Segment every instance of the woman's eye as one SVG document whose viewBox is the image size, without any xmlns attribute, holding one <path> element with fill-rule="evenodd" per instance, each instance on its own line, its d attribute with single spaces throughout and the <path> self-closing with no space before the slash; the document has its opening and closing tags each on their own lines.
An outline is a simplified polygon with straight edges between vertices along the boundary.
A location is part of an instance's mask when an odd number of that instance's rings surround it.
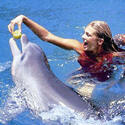
<svg viewBox="0 0 125 125">
<path fill-rule="evenodd" d="M 89 38 L 91 35 L 87 32 L 86 33 L 86 34 Z"/>
</svg>

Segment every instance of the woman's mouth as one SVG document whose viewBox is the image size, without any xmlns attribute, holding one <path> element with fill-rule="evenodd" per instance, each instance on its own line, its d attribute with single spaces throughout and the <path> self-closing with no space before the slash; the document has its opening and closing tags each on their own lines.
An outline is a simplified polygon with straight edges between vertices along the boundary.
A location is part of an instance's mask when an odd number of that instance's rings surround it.
<svg viewBox="0 0 125 125">
<path fill-rule="evenodd" d="M 84 40 L 83 45 L 85 51 L 88 47 L 88 43 L 87 40 Z"/>
<path fill-rule="evenodd" d="M 83 46 L 87 46 L 88 44 L 87 40 L 84 40 L 83 44 L 85 45 Z"/>
</svg>

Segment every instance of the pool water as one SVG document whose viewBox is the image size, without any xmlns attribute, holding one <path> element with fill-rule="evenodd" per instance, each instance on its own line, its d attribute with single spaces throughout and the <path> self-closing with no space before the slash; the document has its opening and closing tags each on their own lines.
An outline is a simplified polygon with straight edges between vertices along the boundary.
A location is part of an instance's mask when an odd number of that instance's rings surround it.
<svg viewBox="0 0 125 125">
<path fill-rule="evenodd" d="M 122 117 L 119 115 L 108 121 L 106 120 L 102 121 L 91 118 L 87 119 L 87 120 L 82 118 L 76 114 L 71 112 L 69 109 L 58 106 L 51 110 L 47 112 L 42 112 L 38 115 L 34 115 L 32 111 L 24 106 L 27 104 L 21 95 L 23 90 L 21 89 L 13 83 L 11 75 L 11 69 L 12 57 L 8 41 L 12 37 L 8 30 L 7 26 L 13 18 L 20 14 L 23 14 L 35 21 L 49 30 L 53 33 L 59 36 L 66 38 L 71 38 L 76 39 L 82 42 L 81 36 L 83 32 L 83 27 L 93 20 L 103 20 L 107 22 L 112 30 L 112 34 L 114 35 L 118 33 L 125 33 L 124 26 L 125 28 L 125 13 L 124 9 L 125 5 L 125 1 L 123 0 L 115 1 L 117 0 L 107 0 L 103 1 L 93 0 L 60 0 L 62 1 L 56 0 L 31 0 L 33 1 L 25 0 L 17 0 L 9 1 L 11 0 L 0 1 L 0 25 L 1 23 L 0 30 L 1 28 L 0 35 L 0 125 L 61 125 L 101 125 L 119 125 L 124 124 L 123 121 L 125 120 L 124 115 Z M 78 55 L 72 51 L 67 51 L 55 46 L 45 42 L 41 40 L 36 36 L 23 24 L 22 27 L 22 32 L 26 34 L 30 41 L 34 42 L 40 46 L 45 52 L 49 62 L 52 70 L 57 77 L 64 82 L 67 76 L 73 71 L 79 67 L 79 65 L 76 60 Z M 114 110 L 117 112 L 117 108 L 120 108 L 117 104 Z M 116 74 L 121 74 L 120 70 Z M 115 76 L 116 80 L 119 77 Z M 17 42 L 19 45 L 19 40 Z M 96 92 L 96 96 L 98 95 Z"/>
</svg>

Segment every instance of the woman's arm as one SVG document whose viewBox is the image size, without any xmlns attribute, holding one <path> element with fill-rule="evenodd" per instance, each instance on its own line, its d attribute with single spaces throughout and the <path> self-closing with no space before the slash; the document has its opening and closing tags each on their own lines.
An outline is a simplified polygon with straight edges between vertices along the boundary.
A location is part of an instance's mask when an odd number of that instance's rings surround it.
<svg viewBox="0 0 125 125">
<path fill-rule="evenodd" d="M 17 24 L 20 31 L 20 33 L 22 29 L 21 28 L 21 24 L 23 23 L 28 27 L 41 39 L 45 41 L 47 41 L 60 47 L 66 49 L 70 50 L 74 50 L 78 53 L 81 54 L 83 52 L 83 48 L 82 43 L 79 42 L 79 41 L 72 39 L 65 39 L 57 36 L 53 34 L 43 27 L 30 19 L 27 17 L 23 15 L 19 15 L 21 16 L 17 16 L 15 19 L 14 18 L 8 26 L 9 31 L 12 33 L 13 33 L 15 24 Z"/>
</svg>

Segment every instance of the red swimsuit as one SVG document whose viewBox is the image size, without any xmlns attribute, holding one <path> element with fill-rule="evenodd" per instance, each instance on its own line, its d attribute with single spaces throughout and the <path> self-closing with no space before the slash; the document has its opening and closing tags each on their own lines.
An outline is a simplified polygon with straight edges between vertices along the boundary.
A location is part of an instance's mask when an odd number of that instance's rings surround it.
<svg viewBox="0 0 125 125">
<path fill-rule="evenodd" d="M 111 53 L 104 53 L 104 52 L 98 55 L 99 59 L 99 61 L 96 61 L 98 60 L 94 57 L 90 56 L 89 57 L 85 51 L 83 54 L 79 56 L 78 61 L 79 63 L 82 67 L 84 71 L 90 73 L 92 77 L 94 77 L 98 79 L 100 81 L 104 81 L 109 79 L 111 75 L 112 71 L 110 67 L 110 66 L 112 63 L 113 54 Z"/>
</svg>

